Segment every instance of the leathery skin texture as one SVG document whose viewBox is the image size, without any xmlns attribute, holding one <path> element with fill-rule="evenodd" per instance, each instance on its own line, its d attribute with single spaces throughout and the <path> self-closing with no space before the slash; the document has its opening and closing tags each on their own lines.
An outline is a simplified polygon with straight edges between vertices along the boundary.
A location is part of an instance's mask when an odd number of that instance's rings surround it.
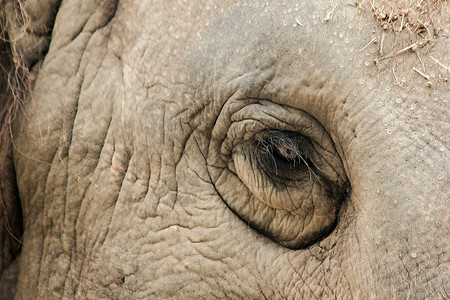
<svg viewBox="0 0 450 300">
<path fill-rule="evenodd" d="M 382 28 L 371 12 L 370 5 L 348 5 L 346 1 L 202 1 L 66 1 L 28 1 L 31 22 L 42 22 L 52 27 L 46 50 L 30 66 L 33 84 L 12 127 L 12 159 L 23 220 L 23 237 L 18 261 L 17 299 L 152 299 L 156 298 L 197 299 L 444 299 L 449 297 L 449 266 L 450 118 L 448 74 L 448 21 L 432 42 L 402 51 L 415 41 L 407 31 L 393 32 Z M 51 6 L 55 14 L 52 21 L 38 19 L 40 7 Z"/>
</svg>

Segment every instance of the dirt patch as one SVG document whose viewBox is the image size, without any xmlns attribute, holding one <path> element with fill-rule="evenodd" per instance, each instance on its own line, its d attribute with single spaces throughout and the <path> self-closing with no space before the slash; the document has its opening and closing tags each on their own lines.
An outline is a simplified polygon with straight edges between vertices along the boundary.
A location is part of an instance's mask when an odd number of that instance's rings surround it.
<svg viewBox="0 0 450 300">
<path fill-rule="evenodd" d="M 412 75 L 423 77 L 425 86 L 432 87 L 435 82 L 447 83 L 450 71 L 446 58 L 448 54 L 440 52 L 447 51 L 443 44 L 447 43 L 450 37 L 449 28 L 450 12 L 447 0 L 360 0 L 348 5 L 354 5 L 361 13 L 372 14 L 374 18 L 376 26 L 372 40 L 366 46 L 377 44 L 378 52 L 374 58 L 374 63 L 382 70 L 392 69 L 396 85 L 402 85 L 408 79 L 400 79 L 397 75 L 404 75 L 412 71 Z M 405 64 L 405 57 L 402 56 L 407 53 L 414 53 L 417 60 L 411 68 L 411 61 Z M 401 69 L 403 63 L 405 68 Z"/>
<path fill-rule="evenodd" d="M 433 45 L 442 33 L 448 36 L 448 30 L 450 15 L 450 11 L 446 0 L 392 0 L 363 0 L 354 2 L 354 5 L 364 12 L 369 12 L 373 14 L 378 25 L 385 31 L 406 37 L 409 42 L 402 51 L 410 50 L 414 51 L 428 44 Z"/>
<path fill-rule="evenodd" d="M 446 1 L 440 0 L 420 0 L 416 1 L 404 0 L 396 0 L 392 1 L 384 0 L 369 0 L 364 6 L 369 6 L 376 19 L 382 28 L 394 32 L 401 32 L 405 30 L 424 39 L 431 39 L 439 34 L 443 29 L 443 23 L 447 17 L 448 21 L 448 9 Z"/>
<path fill-rule="evenodd" d="M 447 0 L 418 0 L 414 1 L 410 0 L 363 0 L 359 1 L 354 1 L 354 5 L 364 12 L 371 12 L 375 17 L 379 25 L 384 29 L 392 32 L 399 33 L 405 30 L 412 34 L 418 35 L 423 38 L 429 38 L 437 36 L 440 32 L 444 30 L 444 26 L 448 25 L 448 21 L 450 16 Z"/>
</svg>

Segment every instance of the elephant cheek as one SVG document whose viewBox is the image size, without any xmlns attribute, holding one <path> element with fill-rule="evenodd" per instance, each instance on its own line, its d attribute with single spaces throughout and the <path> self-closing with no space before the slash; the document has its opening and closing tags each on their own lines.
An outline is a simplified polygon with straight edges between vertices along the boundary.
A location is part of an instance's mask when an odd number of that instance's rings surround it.
<svg viewBox="0 0 450 300">
<path fill-rule="evenodd" d="M 348 254 L 350 265 L 358 263 L 359 267 L 356 272 L 360 278 L 365 278 L 366 282 L 376 282 L 375 286 L 388 286 L 387 291 L 375 293 L 382 295 L 403 295 L 409 293 L 425 298 L 444 292 L 448 281 L 448 263 L 450 259 L 448 250 L 449 232 L 447 222 L 449 213 L 448 200 L 448 183 L 440 182 L 432 179 L 431 171 L 424 166 L 417 165 L 421 175 L 416 174 L 412 179 L 409 169 L 382 167 L 374 163 L 374 168 L 379 172 L 363 170 L 365 175 L 357 183 L 353 182 L 351 201 L 355 210 L 351 214 L 354 219 L 352 229 L 355 233 L 346 242 L 347 247 L 341 250 Z M 360 259 L 366 257 L 365 261 Z"/>
</svg>

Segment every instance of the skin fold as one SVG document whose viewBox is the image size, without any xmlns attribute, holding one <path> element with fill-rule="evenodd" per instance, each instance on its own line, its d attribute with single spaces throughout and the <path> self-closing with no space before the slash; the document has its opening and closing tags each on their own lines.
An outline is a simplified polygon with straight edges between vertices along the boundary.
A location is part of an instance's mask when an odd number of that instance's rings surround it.
<svg viewBox="0 0 450 300">
<path fill-rule="evenodd" d="M 431 1 L 430 14 L 436 32 L 392 31 L 375 7 L 364 1 L 349 6 L 346 1 L 103 1 L 28 1 L 21 8 L 11 2 L 0 3 L 5 13 L 8 55 L 21 58 L 2 61 L 2 65 L 22 64 L 29 86 L 21 95 L 23 103 L 11 124 L 9 148 L 2 164 L 1 191 L 6 213 L 20 243 L 12 241 L 11 234 L 2 229 L 1 293 L 17 299 L 152 299 L 156 298 L 309 299 L 445 299 L 449 297 L 449 258 L 450 134 L 448 26 L 447 2 Z M 28 17 L 22 20 L 11 17 L 21 9 Z"/>
</svg>

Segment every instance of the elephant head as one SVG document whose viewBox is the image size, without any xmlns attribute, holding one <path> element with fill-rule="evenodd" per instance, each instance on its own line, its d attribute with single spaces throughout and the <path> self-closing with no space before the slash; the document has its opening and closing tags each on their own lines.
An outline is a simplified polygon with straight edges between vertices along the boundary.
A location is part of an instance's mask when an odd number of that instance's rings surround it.
<svg viewBox="0 0 450 300">
<path fill-rule="evenodd" d="M 0 255 L 1 295 L 20 299 L 55 298 L 120 299 L 184 298 L 301 299 L 366 299 L 449 298 L 449 258 L 450 134 L 448 24 L 447 1 L 424 1 L 410 6 L 410 1 L 306 1 L 101 1 L 7 0 L 1 2 L 1 99 Z"/>
</svg>

